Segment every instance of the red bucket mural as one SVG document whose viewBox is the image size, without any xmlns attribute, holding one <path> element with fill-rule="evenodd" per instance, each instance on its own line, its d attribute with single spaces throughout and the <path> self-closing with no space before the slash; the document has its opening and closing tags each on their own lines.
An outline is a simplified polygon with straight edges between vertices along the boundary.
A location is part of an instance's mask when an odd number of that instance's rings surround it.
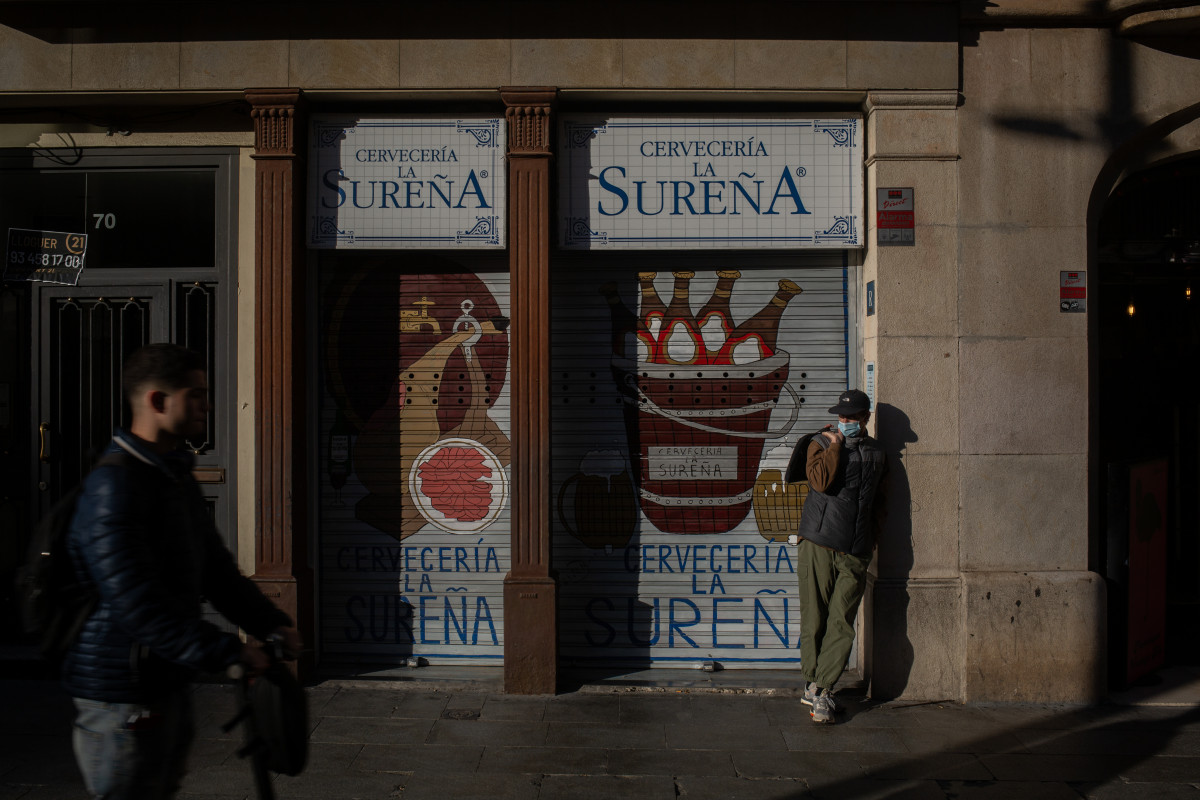
<svg viewBox="0 0 1200 800">
<path fill-rule="evenodd" d="M 750 510 L 765 440 L 785 436 L 795 422 L 798 405 L 793 393 L 789 417 L 777 430 L 768 430 L 771 417 L 787 384 L 790 356 L 780 350 L 771 357 L 745 365 L 728 365 L 682 370 L 676 366 L 639 363 L 634 373 L 614 363 L 615 377 L 626 390 L 628 434 L 640 453 L 639 492 L 643 514 L 661 531 L 688 534 L 724 533 L 741 524 Z"/>
<path fill-rule="evenodd" d="M 625 423 L 631 453 L 637 453 L 639 466 L 634 470 L 641 510 L 653 525 L 664 532 L 686 534 L 725 533 L 742 523 L 752 507 L 765 441 L 785 436 L 796 422 L 800 400 L 788 385 L 790 355 L 775 348 L 779 321 L 789 301 L 803 290 L 791 280 L 779 280 L 777 293 L 754 315 L 734 327 L 729 302 L 739 270 L 721 270 L 713 295 L 695 316 L 691 310 L 688 288 L 694 272 L 676 271 L 672 301 L 665 305 L 654 290 L 654 273 L 640 273 L 641 299 L 639 315 L 625 309 L 611 284 L 602 289 L 609 303 L 613 322 L 613 373 L 625 401 Z M 787 418 L 772 431 L 771 418 L 786 391 L 789 410 Z"/>
</svg>

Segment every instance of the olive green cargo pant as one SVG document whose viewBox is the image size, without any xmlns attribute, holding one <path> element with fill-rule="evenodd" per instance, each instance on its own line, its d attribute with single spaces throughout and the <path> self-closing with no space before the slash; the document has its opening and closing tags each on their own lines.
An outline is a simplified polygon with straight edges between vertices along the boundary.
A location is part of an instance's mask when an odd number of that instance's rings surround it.
<svg viewBox="0 0 1200 800">
<path fill-rule="evenodd" d="M 797 569 L 799 584 L 801 622 L 801 664 L 804 678 L 820 687 L 832 689 L 844 670 L 854 641 L 854 622 L 865 588 L 867 569 L 871 560 L 833 551 L 802 539 L 797 549 Z"/>
</svg>

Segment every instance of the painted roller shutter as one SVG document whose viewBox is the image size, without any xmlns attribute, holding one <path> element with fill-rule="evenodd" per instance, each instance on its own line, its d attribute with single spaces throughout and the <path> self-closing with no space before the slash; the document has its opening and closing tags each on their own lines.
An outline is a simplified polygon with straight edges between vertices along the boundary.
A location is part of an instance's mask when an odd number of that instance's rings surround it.
<svg viewBox="0 0 1200 800">
<path fill-rule="evenodd" d="M 318 518 L 321 656 L 324 663 L 350 662 L 395 665 L 415 656 L 433 663 L 501 664 L 503 643 L 503 579 L 510 566 L 510 430 L 508 368 L 509 281 L 505 272 L 474 273 L 452 262 L 428 256 L 351 256 L 328 253 L 321 255 L 318 296 L 319 395 Z"/>
<path fill-rule="evenodd" d="M 592 255 L 564 261 L 554 272 L 553 387 L 554 562 L 561 578 L 560 656 L 567 666 L 694 666 L 712 659 L 727 667 L 794 667 L 799 661 L 799 621 L 794 549 L 786 540 L 799 523 L 800 485 L 785 487 L 781 477 L 797 438 L 831 421 L 827 410 L 847 385 L 849 354 L 855 346 L 847 315 L 847 269 L 842 253 L 772 259 L 716 255 Z M 736 348 L 724 343 L 727 330 L 695 318 L 726 292 Z M 636 337 L 656 301 L 664 315 L 656 334 L 653 324 Z M 678 339 L 694 322 L 701 344 Z M 657 273 L 651 281 L 638 280 L 644 272 Z M 643 282 L 659 296 L 643 294 Z M 665 349 L 654 351 L 669 331 Z"/>
</svg>

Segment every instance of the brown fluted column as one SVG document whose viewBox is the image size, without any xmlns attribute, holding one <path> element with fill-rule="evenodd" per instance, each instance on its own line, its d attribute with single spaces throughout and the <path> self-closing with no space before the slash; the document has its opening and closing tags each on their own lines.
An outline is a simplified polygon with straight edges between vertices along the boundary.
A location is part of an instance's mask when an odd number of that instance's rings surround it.
<svg viewBox="0 0 1200 800">
<path fill-rule="evenodd" d="M 556 628 L 556 583 L 550 571 L 551 536 L 550 429 L 550 297 L 549 272 L 551 107 L 556 93 L 553 88 L 505 88 L 500 91 L 506 107 L 509 167 L 508 238 L 512 300 L 512 388 L 513 488 L 511 569 L 505 580 L 504 644 L 505 692 L 520 694 L 548 694 L 556 690 L 557 643 Z"/>
<path fill-rule="evenodd" d="M 295 89 L 247 89 L 255 133 L 255 326 L 256 551 L 254 579 L 265 594 L 295 619 L 309 647 L 313 644 L 312 574 L 307 564 L 306 469 L 304 438 L 307 422 L 305 376 L 305 261 L 302 243 L 304 120 L 302 92 Z"/>
</svg>

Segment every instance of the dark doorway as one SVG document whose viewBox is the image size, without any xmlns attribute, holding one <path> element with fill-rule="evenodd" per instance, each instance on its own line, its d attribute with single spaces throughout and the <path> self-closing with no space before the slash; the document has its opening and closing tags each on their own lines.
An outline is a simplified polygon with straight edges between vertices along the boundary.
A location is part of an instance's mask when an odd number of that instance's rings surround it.
<svg viewBox="0 0 1200 800">
<path fill-rule="evenodd" d="M 1110 674 L 1115 688 L 1137 678 L 1141 671 L 1129 655 L 1138 649 L 1157 666 L 1200 665 L 1200 403 L 1195 359 L 1200 350 L 1200 241 L 1200 155 L 1158 165 L 1126 178 L 1109 198 L 1099 225 L 1099 308 L 1098 388 L 1101 513 L 1104 523 L 1101 566 L 1109 580 Z M 1146 479 L 1155 468 L 1164 479 Z M 1143 617 L 1150 611 L 1161 616 L 1157 621 Z"/>
<path fill-rule="evenodd" d="M 25 556 L 31 529 L 51 505 L 81 480 L 116 428 L 130 422 L 120 377 L 125 357 L 144 343 L 170 340 L 199 352 L 207 360 L 213 407 L 203 439 L 186 443 L 196 457 L 195 475 L 228 546 L 236 549 L 236 443 L 234 427 L 234 293 L 236 152 L 225 149 L 159 151 L 111 148 L 101 151 L 0 151 L 0 234 L 13 229 L 87 235 L 85 264 L 74 285 L 47 282 L 19 271 L 5 271 L 0 284 L 0 475 L 4 488 L 0 495 L 0 662 L 24 662 L 31 649 L 20 628 L 12 577 Z"/>
</svg>

